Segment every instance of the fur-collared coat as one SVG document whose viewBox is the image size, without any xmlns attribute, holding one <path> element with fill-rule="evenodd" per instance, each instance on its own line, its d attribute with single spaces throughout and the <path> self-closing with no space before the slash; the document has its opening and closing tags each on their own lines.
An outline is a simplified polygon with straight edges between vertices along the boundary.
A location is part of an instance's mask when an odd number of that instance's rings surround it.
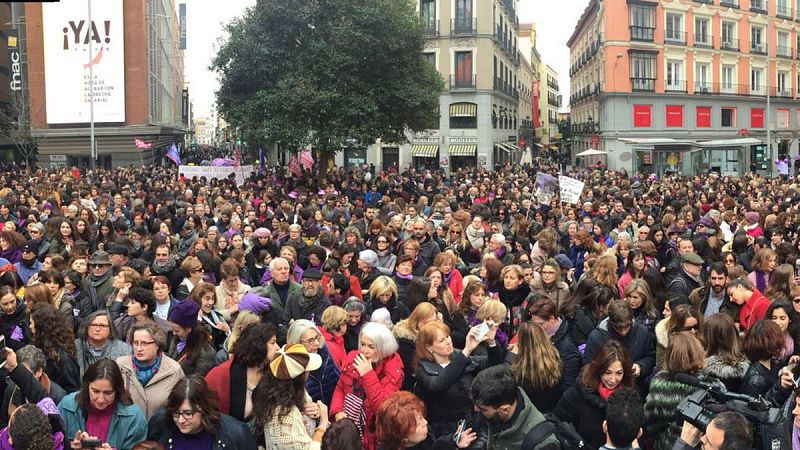
<svg viewBox="0 0 800 450">
<path fill-rule="evenodd" d="M 718 379 L 723 382 L 728 390 L 734 392 L 739 392 L 742 380 L 750 365 L 750 361 L 743 357 L 739 361 L 732 363 L 717 355 L 713 355 L 705 358 L 705 366 L 702 372 L 704 376 Z"/>
</svg>

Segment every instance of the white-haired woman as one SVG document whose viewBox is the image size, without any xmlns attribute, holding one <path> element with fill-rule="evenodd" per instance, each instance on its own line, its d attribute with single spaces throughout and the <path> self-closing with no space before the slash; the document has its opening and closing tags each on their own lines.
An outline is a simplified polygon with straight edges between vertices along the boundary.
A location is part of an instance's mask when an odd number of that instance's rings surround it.
<svg viewBox="0 0 800 450">
<path fill-rule="evenodd" d="M 292 322 L 287 333 L 287 345 L 302 344 L 309 354 L 314 353 L 318 354 L 322 360 L 322 364 L 319 368 L 308 373 L 306 388 L 313 401 L 323 401 L 326 405 L 330 404 L 333 393 L 339 379 L 340 372 L 326 347 L 324 338 L 315 324 L 309 320 L 301 319 Z"/>
<path fill-rule="evenodd" d="M 398 345 L 391 331 L 383 325 L 370 322 L 362 327 L 359 337 L 359 348 L 350 352 L 346 357 L 343 369 L 332 398 L 330 413 L 337 421 L 347 417 L 355 422 L 362 434 L 362 448 L 368 450 L 375 449 L 375 439 L 371 429 L 379 406 L 390 394 L 399 390 L 403 380 L 403 366 L 401 358 L 397 353 Z"/>
</svg>

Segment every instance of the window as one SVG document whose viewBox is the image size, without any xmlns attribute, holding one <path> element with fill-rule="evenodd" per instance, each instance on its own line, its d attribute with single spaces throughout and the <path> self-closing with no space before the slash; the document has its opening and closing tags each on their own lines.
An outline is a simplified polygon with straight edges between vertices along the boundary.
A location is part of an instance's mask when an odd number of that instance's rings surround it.
<svg viewBox="0 0 800 450">
<path fill-rule="evenodd" d="M 695 45 L 703 45 L 707 46 L 711 44 L 709 36 L 709 20 L 705 18 L 696 18 L 695 21 L 694 37 L 694 41 Z"/>
<path fill-rule="evenodd" d="M 783 31 L 779 31 L 777 35 L 777 48 L 776 48 L 778 56 L 791 57 L 791 50 L 789 46 L 789 33 Z"/>
<path fill-rule="evenodd" d="M 788 73 L 784 71 L 779 71 L 777 74 L 777 78 L 776 82 L 777 88 L 777 95 L 786 97 L 790 96 L 790 89 L 787 83 L 788 77 Z"/>
<path fill-rule="evenodd" d="M 683 16 L 680 14 L 668 13 L 666 14 L 665 33 L 665 42 L 676 42 L 681 43 L 685 42 L 684 35 L 682 32 L 682 22 Z"/>
<path fill-rule="evenodd" d="M 665 108 L 665 125 L 668 127 L 683 127 L 683 106 L 679 105 L 667 105 Z"/>
<path fill-rule="evenodd" d="M 736 93 L 735 83 L 736 85 L 735 77 L 736 71 L 734 65 L 723 65 L 721 72 L 721 89 L 722 93 Z"/>
<path fill-rule="evenodd" d="M 763 43 L 764 29 L 759 26 L 751 26 L 751 53 L 766 54 L 766 50 Z"/>
<path fill-rule="evenodd" d="M 655 8 L 636 5 L 631 5 L 629 8 L 629 25 L 631 40 L 648 41 L 654 41 L 655 17 Z"/>
<path fill-rule="evenodd" d="M 782 129 L 789 129 L 789 109 L 777 109 L 776 120 L 776 124 L 777 128 Z"/>
<path fill-rule="evenodd" d="M 455 7 L 454 30 L 456 32 L 473 32 L 473 22 L 472 0 L 456 0 Z"/>
<path fill-rule="evenodd" d="M 756 94 L 763 94 L 763 69 L 759 68 L 751 68 L 751 93 Z"/>
<path fill-rule="evenodd" d="M 764 128 L 764 108 L 751 108 L 750 128 Z"/>
<path fill-rule="evenodd" d="M 633 105 L 633 121 L 634 127 L 651 127 L 651 113 L 652 105 Z"/>
<path fill-rule="evenodd" d="M 472 66 L 472 52 L 455 52 L 455 84 L 458 86 L 473 86 L 474 84 Z"/>
<path fill-rule="evenodd" d="M 665 91 L 681 91 L 685 90 L 685 86 L 683 83 L 683 62 L 678 60 L 668 60 L 666 66 L 666 70 Z"/>
<path fill-rule="evenodd" d="M 709 128 L 711 125 L 711 107 L 705 107 L 698 106 L 696 109 L 696 128 Z"/>
<path fill-rule="evenodd" d="M 420 5 L 420 12 L 426 31 L 437 31 L 436 22 L 436 13 L 435 11 L 436 7 L 435 0 L 421 0 Z"/>
<path fill-rule="evenodd" d="M 629 51 L 630 65 L 630 77 L 633 91 L 654 91 L 655 85 L 655 61 L 656 53 L 643 51 Z"/>
<path fill-rule="evenodd" d="M 731 22 L 723 21 L 721 25 L 721 38 L 722 36 L 721 47 L 722 49 L 733 50 L 738 50 L 738 41 L 736 31 L 736 22 Z"/>
<path fill-rule="evenodd" d="M 432 67 L 436 68 L 436 54 L 433 52 L 425 52 L 424 51 L 423 56 L 427 63 L 431 65 Z"/>
<path fill-rule="evenodd" d="M 721 110 L 721 127 L 736 127 L 736 109 L 734 108 L 723 107 Z"/>
<path fill-rule="evenodd" d="M 711 91 L 710 76 L 710 68 L 709 64 L 705 63 L 697 63 L 695 67 L 695 73 L 694 77 L 695 81 L 695 93 L 708 93 Z"/>
</svg>

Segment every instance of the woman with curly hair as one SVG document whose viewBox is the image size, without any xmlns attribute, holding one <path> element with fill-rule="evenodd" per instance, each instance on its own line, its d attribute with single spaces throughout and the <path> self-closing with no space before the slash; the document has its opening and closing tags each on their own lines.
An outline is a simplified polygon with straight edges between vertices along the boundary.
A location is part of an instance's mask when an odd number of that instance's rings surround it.
<svg viewBox="0 0 800 450">
<path fill-rule="evenodd" d="M 20 261 L 22 253 L 21 249 L 25 244 L 25 237 L 21 234 L 15 231 L 8 230 L 0 231 L 0 258 L 4 258 L 9 261 L 9 263 L 14 264 Z"/>
<path fill-rule="evenodd" d="M 30 318 L 30 330 L 33 336 L 32 344 L 41 349 L 46 357 L 45 373 L 68 392 L 77 391 L 80 387 L 80 375 L 79 366 L 76 359 L 76 351 L 73 331 L 67 324 L 56 308 L 47 303 L 37 303 L 31 307 Z"/>
<path fill-rule="evenodd" d="M 57 448 L 63 448 L 64 442 L 64 434 L 60 431 L 54 434 L 49 418 L 34 404 L 29 403 L 18 407 L 12 416 L 9 425 L 0 435 L 0 448 L 9 449 L 44 450 L 53 450 Z"/>
<path fill-rule="evenodd" d="M 259 431 L 263 430 L 266 450 L 308 450 L 318 448 L 322 440 L 322 436 L 329 425 L 328 406 L 320 400 L 313 404 L 306 390 L 306 379 L 308 373 L 320 367 L 322 363 L 321 357 L 313 353 L 308 353 L 302 344 L 285 345 L 278 351 L 278 355 L 269 365 L 253 394 L 254 412 L 254 428 Z"/>
</svg>

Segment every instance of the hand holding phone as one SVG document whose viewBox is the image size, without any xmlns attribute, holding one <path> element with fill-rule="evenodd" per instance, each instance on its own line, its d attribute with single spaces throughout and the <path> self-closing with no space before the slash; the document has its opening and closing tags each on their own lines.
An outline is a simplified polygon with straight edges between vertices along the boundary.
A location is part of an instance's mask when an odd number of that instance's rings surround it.
<svg viewBox="0 0 800 450">
<path fill-rule="evenodd" d="M 476 341 L 481 342 L 481 340 L 489 331 L 489 327 L 488 323 L 484 321 L 478 326 L 477 331 L 475 337 Z"/>
<path fill-rule="evenodd" d="M 458 425 L 456 431 L 453 435 L 453 439 L 454 443 L 458 443 L 460 440 L 465 427 L 465 419 L 461 419 L 458 423 Z"/>
</svg>

